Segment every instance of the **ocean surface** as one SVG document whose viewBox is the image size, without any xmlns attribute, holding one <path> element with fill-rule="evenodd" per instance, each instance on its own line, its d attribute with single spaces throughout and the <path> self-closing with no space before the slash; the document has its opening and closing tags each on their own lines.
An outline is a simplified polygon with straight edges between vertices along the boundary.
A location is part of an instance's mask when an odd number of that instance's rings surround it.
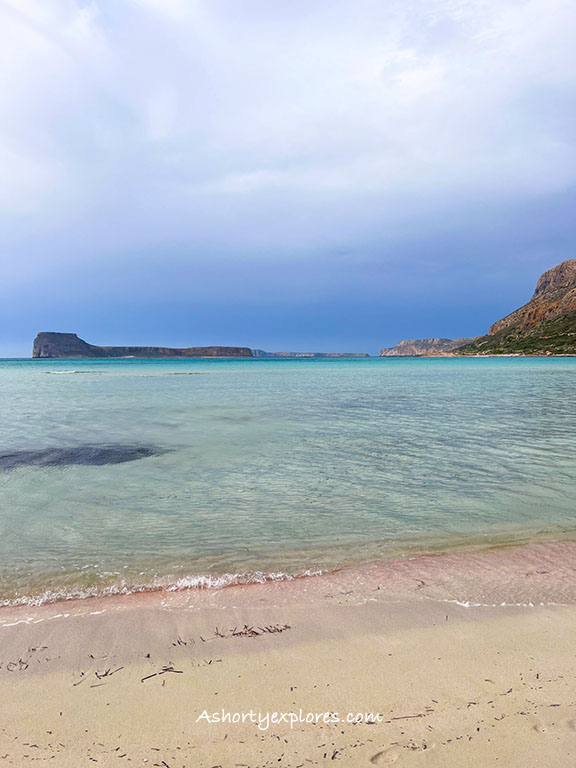
<svg viewBox="0 0 576 768">
<path fill-rule="evenodd" d="M 576 359 L 377 359 L 227 360 L 0 360 L 0 604 L 37 603 L 65 597 L 277 579 L 389 558 L 576 537 Z"/>
</svg>

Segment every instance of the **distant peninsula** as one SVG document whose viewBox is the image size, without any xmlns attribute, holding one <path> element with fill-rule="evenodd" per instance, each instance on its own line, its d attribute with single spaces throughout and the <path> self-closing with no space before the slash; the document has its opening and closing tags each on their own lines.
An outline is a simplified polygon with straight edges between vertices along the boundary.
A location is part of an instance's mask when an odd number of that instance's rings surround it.
<svg viewBox="0 0 576 768">
<path fill-rule="evenodd" d="M 380 357 L 429 356 L 435 356 L 448 354 L 453 352 L 460 347 L 474 341 L 476 337 L 454 339 L 438 338 L 404 340 L 397 343 L 394 347 L 388 348 L 383 348 L 380 353 Z"/>
<path fill-rule="evenodd" d="M 457 355 L 518 355 L 523 356 L 576 355 L 576 258 L 563 262 L 542 274 L 537 283 L 535 291 L 529 302 L 492 325 L 487 335 L 479 337 L 471 343 L 459 348 Z"/>
<path fill-rule="evenodd" d="M 179 348 L 144 346 L 98 346 L 90 344 L 73 333 L 49 332 L 39 332 L 33 343 L 32 357 L 45 359 L 66 358 L 70 359 L 85 358 L 225 358 L 263 358 L 267 359 L 282 358 L 355 357 L 369 357 L 368 353 L 293 353 L 283 352 L 277 353 L 254 350 L 248 347 L 215 346 Z"/>
<path fill-rule="evenodd" d="M 576 258 L 559 264 L 541 275 L 532 298 L 524 305 L 493 324 L 486 335 L 470 338 L 447 339 L 435 338 L 399 341 L 394 347 L 382 349 L 380 355 L 384 357 L 413 356 L 480 356 L 491 355 L 537 356 L 576 355 Z"/>
</svg>

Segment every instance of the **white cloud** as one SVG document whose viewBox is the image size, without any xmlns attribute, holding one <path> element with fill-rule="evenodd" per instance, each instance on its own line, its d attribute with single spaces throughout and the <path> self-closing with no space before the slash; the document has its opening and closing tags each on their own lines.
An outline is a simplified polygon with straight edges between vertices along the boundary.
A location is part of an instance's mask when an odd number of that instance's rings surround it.
<svg viewBox="0 0 576 768">
<path fill-rule="evenodd" d="M 365 234 L 371 225 L 380 231 L 431 207 L 435 213 L 480 200 L 551 194 L 576 182 L 573 140 L 576 9 L 568 0 L 390 0 L 384 3 L 373 0 L 278 3 L 224 0 L 0 0 L 0 219 L 16 239 L 24 220 L 14 214 L 34 212 L 36 230 L 80 227 L 90 241 L 136 248 L 148 240 L 185 242 L 192 247 L 210 243 L 233 249 L 251 243 L 254 229 L 269 240 L 270 259 L 279 235 L 308 250 L 326 242 L 325 219 L 309 215 L 312 210 L 332 217 L 331 241 Z"/>
</svg>

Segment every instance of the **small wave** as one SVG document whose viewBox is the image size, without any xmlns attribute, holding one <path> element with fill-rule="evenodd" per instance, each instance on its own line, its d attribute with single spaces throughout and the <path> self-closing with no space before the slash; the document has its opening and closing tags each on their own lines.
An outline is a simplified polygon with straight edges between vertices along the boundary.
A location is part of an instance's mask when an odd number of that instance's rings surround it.
<svg viewBox="0 0 576 768">
<path fill-rule="evenodd" d="M 168 591 L 176 591 L 190 588 L 199 589 L 221 589 L 226 587 L 253 584 L 259 584 L 276 581 L 292 581 L 299 578 L 322 575 L 323 571 L 319 570 L 307 570 L 294 574 L 290 574 L 282 572 L 273 573 L 255 572 L 249 574 L 235 573 L 228 573 L 220 575 L 205 575 L 189 576 L 178 579 L 175 583 L 165 588 Z"/>
<path fill-rule="evenodd" d="M 258 571 L 247 573 L 226 573 L 218 575 L 206 574 L 191 575 L 179 578 L 174 581 L 166 580 L 161 583 L 155 583 L 135 585 L 112 585 L 105 587 L 96 587 L 74 590 L 46 590 L 42 594 L 29 596 L 22 596 L 11 599 L 0 600 L 0 607 L 30 606 L 34 607 L 64 601 L 85 599 L 99 597 L 108 597 L 157 592 L 171 592 L 184 591 L 189 589 L 206 590 L 218 590 L 230 587 L 284 581 L 293 581 L 298 579 L 322 575 L 325 571 L 307 569 L 294 574 L 279 572 L 266 573 Z"/>
<path fill-rule="evenodd" d="M 213 375 L 213 372 L 195 372 L 183 371 L 181 372 L 171 372 L 153 373 L 131 374 L 131 378 L 161 378 L 169 376 L 198 376 Z"/>
<path fill-rule="evenodd" d="M 468 601 L 462 601 L 455 599 L 432 598 L 426 598 L 438 602 L 454 604 L 466 608 L 474 608 L 478 607 L 493 608 L 506 608 L 511 607 L 526 608 L 530 608 L 552 606 L 564 606 L 568 605 L 567 603 L 553 602 L 555 601 L 545 602 L 509 602 L 505 601 L 496 603 L 487 603 Z"/>
<path fill-rule="evenodd" d="M 49 375 L 73 375 L 77 374 L 92 375 L 101 375 L 108 372 L 104 371 L 86 370 L 68 370 L 66 371 L 43 371 L 44 374 Z"/>
</svg>

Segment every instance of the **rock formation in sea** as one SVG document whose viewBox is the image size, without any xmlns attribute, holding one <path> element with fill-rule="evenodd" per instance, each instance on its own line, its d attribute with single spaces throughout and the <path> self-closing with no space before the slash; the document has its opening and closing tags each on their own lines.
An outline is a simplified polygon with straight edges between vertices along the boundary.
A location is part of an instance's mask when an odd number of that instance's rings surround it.
<svg viewBox="0 0 576 768">
<path fill-rule="evenodd" d="M 73 333 L 41 332 L 34 339 L 32 358 L 106 358 L 121 357 L 154 358 L 234 357 L 246 358 L 254 355 L 249 347 L 225 347 L 219 346 L 183 348 L 124 346 L 96 346 L 86 342 Z"/>
<path fill-rule="evenodd" d="M 564 262 L 543 273 L 537 283 L 535 291 L 529 302 L 492 325 L 487 335 L 480 337 L 459 349 L 457 354 L 470 355 L 514 354 L 521 355 L 547 355 L 576 354 L 576 258 Z"/>
<path fill-rule="evenodd" d="M 453 353 L 456 349 L 474 340 L 476 337 L 454 339 L 436 338 L 409 340 L 404 340 L 397 343 L 394 347 L 388 348 L 383 348 L 380 353 L 380 357 L 417 356 L 435 356 L 449 354 Z"/>
</svg>

